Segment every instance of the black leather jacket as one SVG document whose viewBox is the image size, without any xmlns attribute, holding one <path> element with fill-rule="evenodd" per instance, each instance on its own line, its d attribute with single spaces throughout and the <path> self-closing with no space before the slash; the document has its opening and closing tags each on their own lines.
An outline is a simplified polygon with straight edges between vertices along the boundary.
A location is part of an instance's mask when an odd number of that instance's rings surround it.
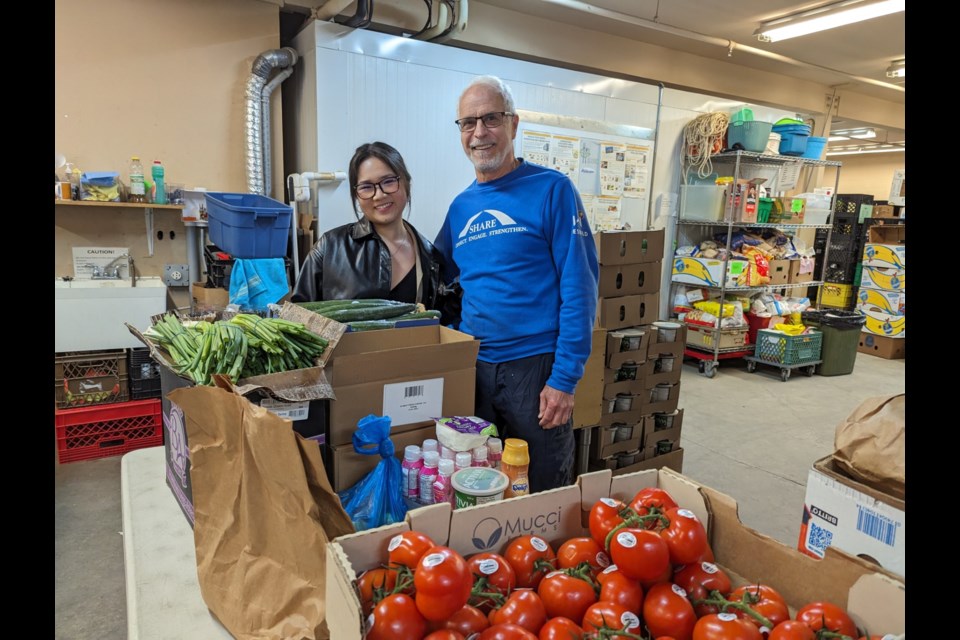
<svg viewBox="0 0 960 640">
<path fill-rule="evenodd" d="M 388 298 L 391 290 L 392 269 L 389 248 L 366 219 L 341 226 L 324 233 L 304 261 L 291 298 L 295 302 L 341 299 Z M 443 259 L 433 244 L 406 221 L 409 230 L 416 236 L 422 273 L 420 302 L 428 309 L 440 310 L 444 315 L 440 320 L 448 325 L 459 313 L 459 284 L 455 294 L 442 285 Z"/>
</svg>

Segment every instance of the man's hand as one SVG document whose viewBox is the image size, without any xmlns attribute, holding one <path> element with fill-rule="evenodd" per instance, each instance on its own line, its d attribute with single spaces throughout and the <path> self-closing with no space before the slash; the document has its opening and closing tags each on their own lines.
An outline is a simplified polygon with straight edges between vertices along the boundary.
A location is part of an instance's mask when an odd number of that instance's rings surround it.
<svg viewBox="0 0 960 640">
<path fill-rule="evenodd" d="M 574 396 L 545 385 L 540 395 L 539 425 L 544 429 L 552 429 L 569 421 L 573 412 Z"/>
</svg>

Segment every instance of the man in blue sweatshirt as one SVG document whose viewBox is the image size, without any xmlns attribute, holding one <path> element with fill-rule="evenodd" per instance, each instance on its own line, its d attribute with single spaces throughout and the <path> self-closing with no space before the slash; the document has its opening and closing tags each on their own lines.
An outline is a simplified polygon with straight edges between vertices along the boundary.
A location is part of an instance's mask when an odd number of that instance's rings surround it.
<svg viewBox="0 0 960 640">
<path fill-rule="evenodd" d="M 435 242 L 463 289 L 462 314 L 458 329 L 481 340 L 477 365 L 476 415 L 495 423 L 507 437 L 526 439 L 530 454 L 530 492 L 569 485 L 573 481 L 574 441 L 572 429 L 573 395 L 590 353 L 598 294 L 598 263 L 595 244 L 579 195 L 570 179 L 555 170 L 526 162 L 514 156 L 514 141 L 519 121 L 510 89 L 496 76 L 476 77 L 459 98 L 457 122 L 464 151 L 475 167 L 476 180 L 454 199 Z"/>
</svg>

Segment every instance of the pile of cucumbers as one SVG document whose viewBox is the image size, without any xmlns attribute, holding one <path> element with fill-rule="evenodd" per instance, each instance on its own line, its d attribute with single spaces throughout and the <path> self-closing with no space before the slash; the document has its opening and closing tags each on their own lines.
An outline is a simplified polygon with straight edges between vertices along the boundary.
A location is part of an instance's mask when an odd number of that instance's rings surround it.
<svg viewBox="0 0 960 640">
<path fill-rule="evenodd" d="M 382 299 L 355 299 L 353 300 L 332 300 L 296 303 L 300 306 L 317 314 L 348 325 L 355 331 L 392 328 L 400 321 L 427 318 L 440 318 L 440 311 L 424 310 L 422 305 Z"/>
</svg>

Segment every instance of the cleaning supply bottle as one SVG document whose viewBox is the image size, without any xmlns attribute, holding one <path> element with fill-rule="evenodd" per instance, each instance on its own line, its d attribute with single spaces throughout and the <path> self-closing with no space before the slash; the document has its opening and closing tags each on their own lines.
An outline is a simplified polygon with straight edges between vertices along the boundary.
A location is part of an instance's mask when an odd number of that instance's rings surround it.
<svg viewBox="0 0 960 640">
<path fill-rule="evenodd" d="M 439 453 L 439 444 L 438 440 L 434 439 L 425 439 L 422 444 L 422 449 L 425 454 L 428 451 L 435 451 Z"/>
<path fill-rule="evenodd" d="M 454 494 L 451 479 L 455 464 L 453 459 L 441 458 L 438 464 L 438 472 L 437 479 L 433 482 L 434 503 L 437 504 L 444 502 L 450 503 L 452 506 L 454 499 Z"/>
<path fill-rule="evenodd" d="M 434 497 L 433 484 L 437 479 L 438 473 L 439 453 L 436 451 L 426 451 L 423 455 L 423 466 L 420 472 L 419 503 L 425 505 L 434 504 Z"/>
<path fill-rule="evenodd" d="M 142 203 L 146 202 L 144 178 L 144 170 L 141 162 L 139 156 L 133 156 L 131 159 L 129 173 L 129 192 L 127 201 L 133 203 Z"/>
<path fill-rule="evenodd" d="M 502 446 L 502 441 L 498 438 L 490 437 L 487 441 L 486 445 L 488 449 L 488 459 L 491 468 L 500 469 L 501 458 L 503 449 Z"/>
<path fill-rule="evenodd" d="M 167 204 L 166 192 L 165 189 L 164 168 L 159 160 L 154 160 L 152 168 L 152 176 L 154 183 L 154 192 L 153 203 L 158 204 Z"/>
<path fill-rule="evenodd" d="M 529 459 L 528 443 L 524 440 L 516 438 L 507 438 L 504 442 L 504 450 L 502 455 L 500 471 L 507 475 L 509 482 L 504 493 L 505 499 L 530 493 L 528 476 L 530 457 Z"/>
<path fill-rule="evenodd" d="M 416 501 L 419 496 L 419 480 L 420 472 L 423 466 L 422 456 L 420 447 L 416 445 L 407 445 L 404 450 L 404 459 L 401 465 L 404 497 Z"/>
</svg>

